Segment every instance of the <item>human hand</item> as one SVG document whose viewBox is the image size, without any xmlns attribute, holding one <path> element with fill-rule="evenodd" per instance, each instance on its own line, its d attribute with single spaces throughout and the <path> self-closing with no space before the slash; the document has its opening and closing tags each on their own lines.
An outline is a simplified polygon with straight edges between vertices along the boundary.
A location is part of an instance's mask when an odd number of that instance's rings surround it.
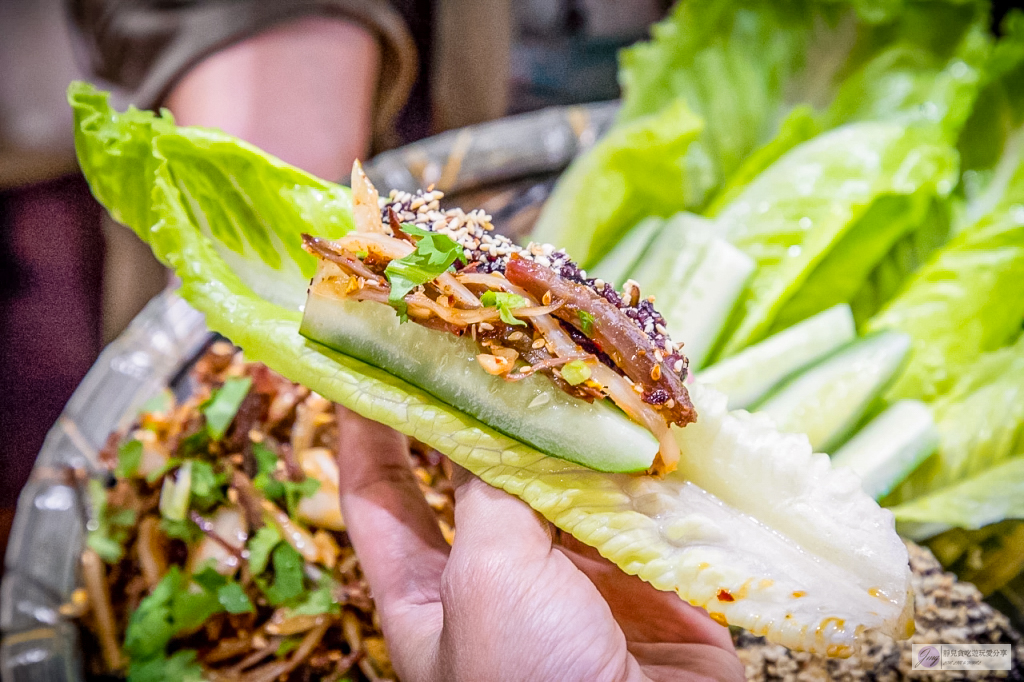
<svg viewBox="0 0 1024 682">
<path fill-rule="evenodd" d="M 549 526 L 523 502 L 458 468 L 455 477 L 455 542 L 448 547 L 410 469 L 407 440 L 399 433 L 338 407 L 341 506 L 350 537 L 372 591 L 394 668 L 404 682 L 510 680 L 612 682 L 696 680 L 741 680 L 745 677 L 727 630 L 710 619 L 705 612 L 626 574 L 584 545 L 566 537 L 563 544 L 555 543 Z"/>
</svg>

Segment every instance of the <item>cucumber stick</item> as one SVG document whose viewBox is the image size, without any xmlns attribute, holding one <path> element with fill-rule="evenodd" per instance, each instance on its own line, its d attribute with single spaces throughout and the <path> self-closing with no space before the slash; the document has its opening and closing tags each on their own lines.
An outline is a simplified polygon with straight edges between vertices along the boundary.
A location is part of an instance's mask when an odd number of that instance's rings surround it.
<svg viewBox="0 0 1024 682">
<path fill-rule="evenodd" d="M 652 240 L 628 276 L 640 284 L 642 296 L 654 295 L 659 303 L 668 299 L 681 290 L 690 278 L 708 243 L 714 236 L 714 221 L 693 214 L 682 212 L 668 220 L 656 238 Z"/>
<path fill-rule="evenodd" d="M 884 392 L 902 367 L 910 349 L 910 336 L 899 332 L 885 331 L 861 338 L 843 347 L 786 382 L 757 406 L 757 411 L 765 413 L 774 419 L 780 430 L 807 435 L 815 451 L 828 452 L 842 442 L 856 426 L 875 400 Z"/>
<path fill-rule="evenodd" d="M 727 395 L 729 409 L 746 409 L 762 398 L 774 387 L 793 373 L 815 362 L 856 338 L 854 319 L 849 306 L 840 304 L 815 315 L 699 372 L 698 377 L 702 383 L 712 386 Z"/>
<path fill-rule="evenodd" d="M 683 342 L 685 352 L 693 368 L 701 367 L 713 348 L 755 269 L 755 263 L 750 257 L 724 240 L 714 239 L 708 243 L 685 285 L 677 291 L 664 294 L 656 300 L 657 307 L 666 319 L 666 326 L 672 338 Z"/>
<path fill-rule="evenodd" d="M 937 448 L 939 438 L 931 410 L 922 401 L 906 399 L 896 402 L 869 423 L 832 455 L 833 466 L 852 468 L 861 478 L 864 492 L 878 500 L 888 494 Z"/>
<path fill-rule="evenodd" d="M 588 268 L 588 272 L 591 277 L 599 278 L 620 288 L 626 280 L 650 244 L 655 240 L 665 224 L 665 220 L 655 216 L 651 216 L 642 220 L 636 225 L 617 243 L 613 249 L 592 268 Z"/>
<path fill-rule="evenodd" d="M 660 446 L 648 430 L 629 419 L 607 399 L 588 403 L 563 393 L 548 377 L 539 374 L 515 383 L 486 373 L 475 359 L 480 350 L 472 339 L 429 329 L 411 322 L 400 325 L 395 310 L 381 303 L 340 300 L 309 293 L 300 331 L 305 337 L 393 374 L 429 393 L 445 403 L 514 438 L 551 455 L 601 471 L 636 472 L 649 468 Z"/>
</svg>

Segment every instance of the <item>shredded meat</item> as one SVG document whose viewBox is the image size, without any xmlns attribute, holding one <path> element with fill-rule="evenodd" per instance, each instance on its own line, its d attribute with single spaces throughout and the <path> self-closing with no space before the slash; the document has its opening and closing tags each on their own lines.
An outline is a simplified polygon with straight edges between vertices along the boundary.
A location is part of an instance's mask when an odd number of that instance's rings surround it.
<svg viewBox="0 0 1024 682">
<path fill-rule="evenodd" d="M 601 352 L 605 353 L 628 377 L 643 388 L 643 400 L 659 407 L 666 417 L 666 421 L 683 426 L 696 420 L 696 414 L 683 381 L 665 362 L 656 357 L 662 353 L 643 330 L 617 307 L 598 295 L 589 288 L 563 278 L 550 269 L 527 259 L 513 256 L 506 267 L 505 275 L 508 280 L 544 302 L 559 302 L 563 304 L 552 314 L 582 332 L 589 332 L 589 337 Z M 593 319 L 592 328 L 586 328 L 581 312 Z"/>
</svg>

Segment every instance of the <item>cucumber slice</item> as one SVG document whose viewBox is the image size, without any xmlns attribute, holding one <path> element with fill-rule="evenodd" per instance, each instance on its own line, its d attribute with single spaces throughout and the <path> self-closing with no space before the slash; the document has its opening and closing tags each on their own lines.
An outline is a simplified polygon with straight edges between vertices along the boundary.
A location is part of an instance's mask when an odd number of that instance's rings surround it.
<svg viewBox="0 0 1024 682">
<path fill-rule="evenodd" d="M 922 401 L 907 399 L 896 402 L 868 424 L 837 450 L 832 457 L 833 466 L 852 468 L 861 478 L 864 492 L 878 500 L 888 494 L 927 457 L 935 451 L 939 438 L 931 410 Z"/>
<path fill-rule="evenodd" d="M 681 289 L 655 298 L 658 308 L 666 320 L 666 326 L 672 338 L 685 344 L 684 349 L 692 367 L 700 369 L 713 348 L 755 269 L 755 263 L 748 255 L 722 239 L 713 239 L 706 246 L 702 256 L 694 268 L 686 284 Z"/>
<path fill-rule="evenodd" d="M 701 371 L 698 376 L 701 382 L 714 387 L 728 396 L 728 409 L 746 409 L 765 396 L 774 387 L 791 374 L 833 352 L 856 337 L 854 318 L 849 306 L 840 304 L 815 315 Z"/>
<path fill-rule="evenodd" d="M 640 221 L 594 266 L 588 269 L 588 274 L 592 277 L 599 278 L 620 288 L 626 280 L 651 242 L 657 238 L 665 223 L 664 219 L 654 216 L 650 216 Z"/>
<path fill-rule="evenodd" d="M 590 403 L 569 396 L 544 376 L 536 375 L 515 383 L 486 373 L 475 359 L 480 350 L 472 339 L 431 330 L 414 323 L 400 324 L 393 309 L 381 303 L 345 301 L 309 293 L 300 331 L 305 337 L 398 376 L 499 431 L 549 454 L 604 472 L 637 472 L 649 469 L 660 446 L 648 430 L 629 419 L 607 399 Z"/>
<path fill-rule="evenodd" d="M 654 295 L 659 302 L 672 299 L 688 282 L 708 243 L 714 236 L 714 226 L 711 220 L 683 211 L 667 221 L 660 233 L 650 243 L 635 267 L 630 271 L 629 276 L 640 284 L 642 296 Z"/>
<path fill-rule="evenodd" d="M 885 391 L 903 365 L 911 346 L 910 336 L 899 332 L 886 331 L 864 337 L 845 346 L 785 383 L 757 407 L 757 411 L 765 413 L 772 417 L 781 431 L 806 434 L 816 452 L 827 452 L 842 442 L 856 426 L 874 401 Z"/>
</svg>

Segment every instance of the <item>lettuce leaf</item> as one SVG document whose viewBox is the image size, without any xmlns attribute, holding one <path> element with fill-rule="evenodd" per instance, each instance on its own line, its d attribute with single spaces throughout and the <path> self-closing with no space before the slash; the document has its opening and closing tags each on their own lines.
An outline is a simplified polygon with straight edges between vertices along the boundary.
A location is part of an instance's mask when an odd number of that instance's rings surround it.
<svg viewBox="0 0 1024 682">
<path fill-rule="evenodd" d="M 304 259 L 287 245 L 299 243 L 301 231 L 336 235 L 351 226 L 348 191 L 311 177 L 217 132 L 174 128 L 168 119 L 132 111 L 122 115 L 111 110 L 104 96 L 79 83 L 68 91 L 76 122 L 76 143 L 84 171 L 103 202 L 130 224 L 182 278 L 181 294 L 206 315 L 209 326 L 241 346 L 249 357 L 359 413 L 427 443 L 490 483 L 522 498 L 547 519 L 595 548 L 624 570 L 709 610 L 719 620 L 749 628 L 787 646 L 835 654 L 849 653 L 861 628 L 877 628 L 896 636 L 906 636 L 912 610 L 906 549 L 894 532 L 892 517 L 862 493 L 855 478 L 831 470 L 826 455 L 813 455 L 805 437 L 781 434 L 766 420 L 726 411 L 726 397 L 694 384 L 691 390 L 701 421 L 678 432 L 685 470 L 664 479 L 601 473 L 548 456 L 503 435 L 387 373 L 303 339 L 299 332 L 300 314 L 287 295 L 265 298 L 261 292 L 273 284 L 289 292 L 305 288 Z M 271 235 L 280 263 L 252 245 L 251 232 Z M 193 188 L 212 188 L 215 178 L 228 198 L 218 213 L 213 195 L 192 196 Z M 263 222 L 263 208 L 281 210 L 271 234 Z M 121 187 L 108 176 L 149 175 Z M 241 242 L 241 251 L 231 248 L 232 233 Z M 749 595 L 744 600 L 728 597 L 737 591 Z"/>
<path fill-rule="evenodd" d="M 682 162 L 686 149 L 701 130 L 702 125 L 681 100 L 667 106 L 663 111 L 613 129 L 561 177 L 530 237 L 536 241 L 560 245 L 584 267 L 591 267 L 607 254 L 632 226 L 647 215 L 670 216 L 682 208 L 689 171 Z"/>
<path fill-rule="evenodd" d="M 902 523 L 928 523 L 926 536 L 933 534 L 941 527 L 958 527 L 966 529 L 978 529 L 985 525 L 1012 518 L 1024 518 L 1024 453 L 997 466 L 932 493 L 892 508 L 895 518 Z"/>
<path fill-rule="evenodd" d="M 1000 348 L 1015 338 L 1024 319 L 1024 211 L 1017 203 L 984 217 L 961 232 L 935 255 L 907 284 L 903 291 L 866 325 L 866 330 L 894 329 L 906 332 L 914 339 L 910 362 L 887 395 L 890 400 L 908 397 L 930 401 L 949 389 L 982 353 Z M 1023 165 L 1013 185 L 1024 191 L 1024 169 Z"/>
<path fill-rule="evenodd" d="M 933 403 L 932 407 L 940 437 L 939 450 L 902 484 L 890 502 L 911 500 L 983 473 L 1024 450 L 1024 337 L 1020 337 L 1015 344 L 981 356 L 959 378 L 951 390 Z"/>
<path fill-rule="evenodd" d="M 940 140 L 930 127 L 906 127 L 895 123 L 872 121 L 850 124 L 825 133 L 793 149 L 754 180 L 715 218 L 724 236 L 754 259 L 758 267 L 741 308 L 739 320 L 722 351 L 727 356 L 768 335 L 781 309 L 799 291 L 813 271 L 880 198 L 924 194 L 930 196 L 948 193 L 956 181 L 957 159 L 954 149 Z M 875 261 L 864 261 L 865 266 L 873 267 Z"/>
</svg>

